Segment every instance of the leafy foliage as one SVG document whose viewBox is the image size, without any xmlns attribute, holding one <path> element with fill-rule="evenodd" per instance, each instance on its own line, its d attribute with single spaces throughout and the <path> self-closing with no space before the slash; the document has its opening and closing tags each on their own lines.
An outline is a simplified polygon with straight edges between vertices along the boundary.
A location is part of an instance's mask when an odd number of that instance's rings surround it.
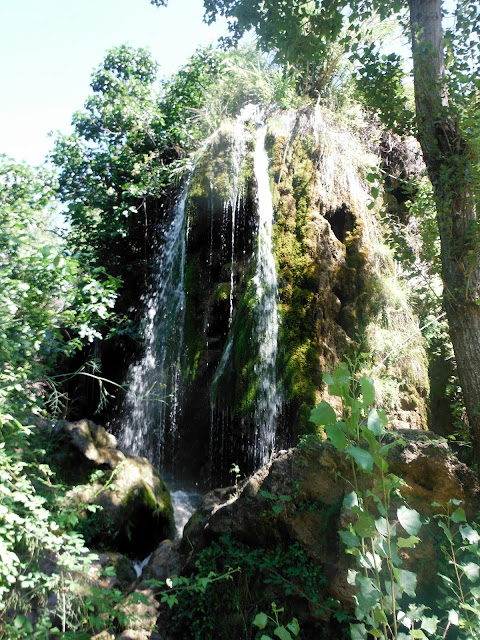
<svg viewBox="0 0 480 640">
<path fill-rule="evenodd" d="M 53 197 L 54 179 L 50 173 L 18 164 L 4 156 L 0 160 L 0 287 L 4 296 L 0 314 L 0 409 L 14 414 L 19 417 L 30 411 L 38 411 L 42 407 L 44 388 L 42 382 L 60 355 L 68 355 L 100 335 L 100 328 L 111 315 L 116 296 L 118 282 L 99 269 L 92 271 L 80 267 L 78 259 L 66 250 L 65 244 L 55 235 L 56 210 Z"/>
<path fill-rule="evenodd" d="M 269 594 L 276 594 L 286 600 L 284 607 L 275 609 L 277 622 L 289 615 L 288 598 L 296 599 L 300 597 L 320 611 L 324 606 L 329 607 L 334 603 L 322 603 L 319 599 L 319 589 L 325 582 L 325 578 L 318 567 L 312 565 L 299 545 L 293 545 L 285 550 L 280 549 L 274 550 L 258 548 L 251 548 L 228 537 L 223 537 L 218 542 L 214 542 L 201 552 L 196 562 L 196 571 L 189 577 L 170 578 L 165 584 L 157 585 L 163 601 L 173 608 L 172 628 L 183 637 L 206 639 L 220 637 L 253 638 L 251 623 L 254 618 L 258 620 L 259 610 L 270 606 Z M 228 580 L 217 579 L 226 576 Z M 289 627 L 290 622 L 284 626 Z"/>
<path fill-rule="evenodd" d="M 115 613 L 115 606 L 123 596 L 110 589 L 100 595 L 90 590 L 87 575 L 96 557 L 87 549 L 81 536 L 72 530 L 77 516 L 61 503 L 63 488 L 55 482 L 55 478 L 49 466 L 42 460 L 44 452 L 35 446 L 34 431 L 8 416 L 1 416 L 0 427 L 0 548 L 0 638 L 19 639 L 41 638 L 58 636 L 80 640 L 109 625 L 119 614 Z M 108 607 L 104 601 L 108 597 Z"/>
<path fill-rule="evenodd" d="M 351 463 L 351 492 L 344 498 L 343 507 L 349 515 L 349 525 L 339 533 L 348 553 L 355 558 L 356 568 L 348 570 L 348 582 L 356 587 L 355 608 L 356 623 L 351 625 L 351 640 L 365 640 L 369 637 L 404 640 L 408 638 L 446 638 L 450 628 L 455 626 L 457 638 L 472 638 L 478 635 L 480 622 L 479 607 L 480 591 L 469 583 L 475 583 L 480 576 L 479 535 L 476 529 L 467 524 L 465 513 L 458 500 L 450 500 L 444 509 L 435 516 L 447 542 L 441 546 L 448 563 L 445 574 L 441 576 L 446 588 L 443 594 L 437 590 L 433 598 L 436 603 L 436 613 L 416 601 L 417 574 L 402 567 L 404 550 L 413 549 L 420 541 L 418 535 L 424 524 L 418 512 L 403 502 L 399 489 L 405 481 L 390 472 L 386 457 L 391 447 L 405 445 L 401 438 L 387 438 L 385 411 L 370 407 L 374 403 L 375 393 L 371 377 L 357 375 L 358 361 L 340 365 L 333 373 L 325 376 L 330 394 L 342 398 L 342 412 L 340 418 L 327 402 L 322 402 L 312 411 L 311 418 L 314 423 L 325 428 L 326 435 L 336 449 L 344 452 Z"/>
<path fill-rule="evenodd" d="M 172 188 L 177 184 L 187 165 L 187 155 L 195 144 L 195 112 L 204 100 L 206 87 L 215 77 L 217 63 L 215 54 L 209 50 L 199 52 L 159 91 L 155 89 L 157 65 L 146 50 L 123 45 L 108 52 L 103 63 L 92 76 L 92 94 L 86 101 L 84 110 L 73 114 L 73 134 L 58 136 L 52 158 L 59 169 L 59 196 L 67 206 L 67 215 L 71 224 L 70 243 L 92 265 L 105 268 L 111 275 L 138 279 L 139 268 L 147 269 L 146 261 L 155 239 L 155 228 L 162 215 Z"/>
</svg>

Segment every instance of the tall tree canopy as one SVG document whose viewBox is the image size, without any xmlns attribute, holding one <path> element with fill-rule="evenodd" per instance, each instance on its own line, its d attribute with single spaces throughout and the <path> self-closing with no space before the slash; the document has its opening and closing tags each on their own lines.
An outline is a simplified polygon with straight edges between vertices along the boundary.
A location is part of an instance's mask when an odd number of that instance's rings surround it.
<svg viewBox="0 0 480 640">
<path fill-rule="evenodd" d="M 204 98 L 204 85 L 215 77 L 217 55 L 210 51 L 198 52 L 160 92 L 157 80 L 157 65 L 147 50 L 122 45 L 107 52 L 104 61 L 93 74 L 91 83 L 92 93 L 85 103 L 84 109 L 75 113 L 72 120 L 73 134 L 58 136 L 52 158 L 59 169 L 59 196 L 67 206 L 67 215 L 72 226 L 71 243 L 92 265 L 105 267 L 109 273 L 126 279 L 130 273 L 135 280 L 140 269 L 145 269 L 154 226 L 164 208 L 164 202 L 185 168 L 186 157 L 195 136 L 194 109 L 200 107 Z"/>
<path fill-rule="evenodd" d="M 207 21 L 214 21 L 219 15 L 228 19 L 232 41 L 236 41 L 249 30 L 254 29 L 261 48 L 275 53 L 277 61 L 296 64 L 301 60 L 309 62 L 328 56 L 333 43 L 340 44 L 357 62 L 365 93 L 370 96 L 371 104 L 387 124 L 401 130 L 410 120 L 402 90 L 400 56 L 396 54 L 385 55 L 373 46 L 362 46 L 361 35 L 372 18 L 383 20 L 395 16 L 402 22 L 411 41 L 416 109 L 415 134 L 420 143 L 434 191 L 441 245 L 442 275 L 444 286 L 444 301 L 474 443 L 476 459 L 480 464 L 480 253 L 478 249 L 480 234 L 477 213 L 479 195 L 478 156 L 480 141 L 479 93 L 480 45 L 476 30 L 480 17 L 480 2 L 470 0 L 458 0 L 452 17 L 454 26 L 445 33 L 442 21 L 446 3 L 441 0 L 409 0 L 408 6 L 397 0 L 204 0 Z M 152 4 L 165 5 L 166 0 L 152 0 Z"/>
</svg>

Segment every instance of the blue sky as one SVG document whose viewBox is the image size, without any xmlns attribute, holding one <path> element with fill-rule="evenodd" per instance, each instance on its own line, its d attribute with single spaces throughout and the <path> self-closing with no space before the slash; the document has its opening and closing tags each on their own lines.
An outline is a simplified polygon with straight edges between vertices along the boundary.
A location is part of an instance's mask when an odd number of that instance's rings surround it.
<svg viewBox="0 0 480 640">
<path fill-rule="evenodd" d="M 123 43 L 138 47 L 148 47 L 159 64 L 161 75 L 169 75 L 185 62 L 198 46 L 214 42 L 226 30 L 223 24 L 217 24 L 209 27 L 203 23 L 203 0 L 169 0 L 168 8 L 156 8 L 146 0 L 0 0 L 0 72 L 2 96 L 0 100 L 0 152 L 33 164 L 41 163 L 53 143 L 47 134 L 51 131 L 68 131 L 72 112 L 81 108 L 88 94 L 91 71 L 102 62 L 106 50 Z"/>
</svg>

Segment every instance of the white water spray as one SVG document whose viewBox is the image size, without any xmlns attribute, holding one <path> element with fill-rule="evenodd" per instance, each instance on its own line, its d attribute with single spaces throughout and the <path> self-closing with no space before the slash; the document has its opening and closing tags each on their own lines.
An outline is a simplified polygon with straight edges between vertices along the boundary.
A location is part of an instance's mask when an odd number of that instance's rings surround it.
<svg viewBox="0 0 480 640">
<path fill-rule="evenodd" d="M 130 454 L 146 456 L 156 467 L 162 467 L 167 425 L 169 430 L 170 440 L 174 440 L 177 421 L 180 378 L 180 358 L 182 353 L 185 304 L 184 275 L 187 231 L 185 208 L 188 187 L 188 183 L 173 208 L 160 244 L 161 248 L 156 272 L 151 292 L 146 296 L 144 317 L 140 326 L 145 343 L 143 358 L 131 366 L 127 377 L 128 390 L 124 403 L 124 411 L 119 439 L 120 447 Z"/>
<path fill-rule="evenodd" d="M 258 390 L 255 411 L 256 432 L 255 455 L 257 464 L 262 465 L 268 462 L 275 446 L 276 425 L 281 403 L 276 374 L 276 358 L 278 338 L 277 283 L 276 267 L 273 252 L 272 233 L 274 217 L 273 206 L 268 170 L 268 157 L 265 147 L 266 124 L 258 127 L 254 159 L 254 171 L 257 184 L 259 221 L 256 272 L 254 279 L 256 289 L 257 305 L 255 311 L 256 333 L 259 344 L 259 352 L 255 370 L 258 381 Z"/>
</svg>

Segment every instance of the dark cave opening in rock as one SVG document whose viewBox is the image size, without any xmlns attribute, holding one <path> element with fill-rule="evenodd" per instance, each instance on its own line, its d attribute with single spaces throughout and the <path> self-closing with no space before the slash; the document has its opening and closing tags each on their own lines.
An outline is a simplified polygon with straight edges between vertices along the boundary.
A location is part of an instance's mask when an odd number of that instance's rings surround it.
<svg viewBox="0 0 480 640">
<path fill-rule="evenodd" d="M 346 234 L 353 231 L 355 226 L 355 217 L 345 203 L 334 211 L 327 213 L 326 218 L 330 224 L 332 231 L 340 242 L 345 243 Z"/>
</svg>

